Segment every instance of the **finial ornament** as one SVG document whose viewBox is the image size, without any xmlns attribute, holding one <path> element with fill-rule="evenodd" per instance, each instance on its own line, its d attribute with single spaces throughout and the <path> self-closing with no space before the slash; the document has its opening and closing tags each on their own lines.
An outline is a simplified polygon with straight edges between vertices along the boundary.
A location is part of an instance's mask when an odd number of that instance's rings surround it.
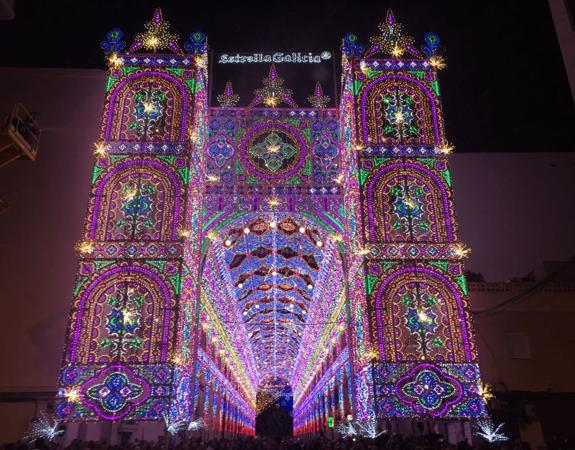
<svg viewBox="0 0 575 450">
<path fill-rule="evenodd" d="M 239 95 L 233 92 L 232 81 L 227 81 L 225 88 L 224 93 L 217 96 L 217 101 L 221 107 L 228 108 L 235 107 L 238 102 L 240 98 Z"/>
<path fill-rule="evenodd" d="M 363 53 L 364 49 L 363 45 L 358 44 L 357 39 L 357 35 L 352 33 L 348 33 L 343 37 L 343 42 L 341 48 L 345 55 L 349 57 L 359 57 Z"/>
<path fill-rule="evenodd" d="M 379 53 L 385 53 L 395 58 L 399 58 L 406 52 L 416 57 L 422 57 L 421 53 L 414 47 L 414 38 L 403 34 L 403 27 L 401 23 L 396 22 L 392 11 L 388 9 L 385 21 L 377 25 L 381 33 L 370 38 L 370 46 L 365 56 L 367 58 L 371 57 Z"/>
<path fill-rule="evenodd" d="M 184 49 L 188 52 L 192 53 L 196 55 L 206 53 L 208 49 L 207 38 L 206 34 L 198 30 L 193 32 L 188 36 L 188 40 L 184 44 Z"/>
<path fill-rule="evenodd" d="M 106 33 L 106 39 L 99 44 L 105 55 L 107 55 L 122 52 L 126 46 L 126 42 L 122 39 L 123 37 L 123 33 L 120 28 L 115 27 Z"/>
<path fill-rule="evenodd" d="M 262 80 L 263 87 L 255 90 L 254 93 L 255 97 L 248 107 L 250 108 L 263 103 L 265 106 L 274 108 L 283 102 L 293 107 L 298 107 L 296 102 L 292 99 L 292 90 L 283 87 L 284 81 L 281 77 L 278 76 L 274 63 L 272 64 L 268 76 Z"/>
<path fill-rule="evenodd" d="M 157 8 L 154 13 L 151 21 L 147 22 L 144 26 L 146 32 L 137 34 L 134 41 L 129 49 L 130 53 L 134 52 L 143 48 L 148 51 L 153 51 L 154 53 L 159 50 L 169 49 L 178 54 L 182 54 L 183 52 L 178 43 L 178 35 L 169 31 L 170 23 L 163 19 L 163 15 L 161 9 Z"/>
<path fill-rule="evenodd" d="M 308 97 L 308 101 L 312 106 L 312 107 L 317 109 L 321 109 L 326 107 L 330 100 L 329 96 L 323 94 L 323 91 L 320 83 L 317 81 L 314 91 L 313 95 Z"/>
</svg>

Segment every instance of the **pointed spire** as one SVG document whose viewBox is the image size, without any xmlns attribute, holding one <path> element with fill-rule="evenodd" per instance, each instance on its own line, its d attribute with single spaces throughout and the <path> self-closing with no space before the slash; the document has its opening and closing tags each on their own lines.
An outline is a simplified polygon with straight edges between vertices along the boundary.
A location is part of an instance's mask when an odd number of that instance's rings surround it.
<svg viewBox="0 0 575 450">
<path fill-rule="evenodd" d="M 241 97 L 233 92 L 232 82 L 228 81 L 226 84 L 225 89 L 223 94 L 218 95 L 217 100 L 221 107 L 228 108 L 235 107 Z"/>
<path fill-rule="evenodd" d="M 272 63 L 270 67 L 270 69 L 268 78 L 271 80 L 275 80 L 277 77 L 277 72 L 275 66 L 276 65 Z"/>
<path fill-rule="evenodd" d="M 329 96 L 323 94 L 323 90 L 320 83 L 318 81 L 315 86 L 314 93 L 312 96 L 308 97 L 308 101 L 312 106 L 313 108 L 320 109 L 326 107 L 330 100 Z"/>
<path fill-rule="evenodd" d="M 395 20 L 393 12 L 391 9 L 389 9 L 386 14 L 386 21 L 388 25 L 389 26 L 393 26 L 393 25 L 395 22 Z"/>
<path fill-rule="evenodd" d="M 151 21 L 145 23 L 144 27 L 147 31 L 137 34 L 133 43 L 129 49 L 130 53 L 143 49 L 154 52 L 165 49 L 169 49 L 178 54 L 183 53 L 178 43 L 179 36 L 169 31 L 170 23 L 163 19 L 163 15 L 161 9 L 157 8 L 154 13 Z"/>
<path fill-rule="evenodd" d="M 156 8 L 156 9 L 154 12 L 152 20 L 157 24 L 159 24 L 162 22 L 163 18 L 163 14 L 161 8 Z"/>
</svg>

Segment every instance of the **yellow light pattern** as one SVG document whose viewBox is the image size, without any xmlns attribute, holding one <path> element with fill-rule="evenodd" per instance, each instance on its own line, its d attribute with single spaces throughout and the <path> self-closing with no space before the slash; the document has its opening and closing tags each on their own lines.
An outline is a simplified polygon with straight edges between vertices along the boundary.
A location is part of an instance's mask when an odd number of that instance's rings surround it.
<svg viewBox="0 0 575 450">
<path fill-rule="evenodd" d="M 80 254 L 85 255 L 89 255 L 93 253 L 95 249 L 94 243 L 92 241 L 88 240 L 83 240 L 85 241 L 78 242 L 75 246 L 75 248 Z"/>
</svg>

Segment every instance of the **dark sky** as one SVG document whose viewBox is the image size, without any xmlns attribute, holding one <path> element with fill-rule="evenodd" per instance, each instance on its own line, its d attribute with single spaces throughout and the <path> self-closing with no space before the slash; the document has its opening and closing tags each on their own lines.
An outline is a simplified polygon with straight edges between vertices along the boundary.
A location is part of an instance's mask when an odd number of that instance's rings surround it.
<svg viewBox="0 0 575 450">
<path fill-rule="evenodd" d="M 115 26 L 122 28 L 128 39 L 143 28 L 156 6 L 161 6 L 166 17 L 182 38 L 195 29 L 206 31 L 213 52 L 307 51 L 338 50 L 343 34 L 352 31 L 365 43 L 375 33 L 388 8 L 393 8 L 406 33 L 415 37 L 420 44 L 426 32 L 433 31 L 439 34 L 446 48 L 447 68 L 441 72 L 440 79 L 449 139 L 455 143 L 458 152 L 513 152 L 572 151 L 575 147 L 572 128 L 575 123 L 575 111 L 548 5 L 546 0 L 473 2 L 451 1 L 394 1 L 362 2 L 347 0 L 259 2 L 238 1 L 231 7 L 220 1 L 59 0 L 16 1 L 16 21 L 0 22 L 3 66 L 104 68 L 104 58 L 98 46 L 106 31 Z M 329 64 L 313 74 L 309 66 L 277 67 L 300 104 L 304 105 L 316 78 L 326 83 L 326 90 L 333 98 L 333 66 Z M 251 94 L 267 71 L 264 65 L 245 67 L 250 71 L 220 74 L 216 64 L 212 84 L 217 94 L 229 76 L 234 80 L 245 105 L 251 98 Z"/>
</svg>

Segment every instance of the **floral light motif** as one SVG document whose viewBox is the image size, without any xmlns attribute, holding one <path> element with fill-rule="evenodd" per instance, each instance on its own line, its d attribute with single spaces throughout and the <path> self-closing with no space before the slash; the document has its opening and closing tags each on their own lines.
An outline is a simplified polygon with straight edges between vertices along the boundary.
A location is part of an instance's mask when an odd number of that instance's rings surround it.
<svg viewBox="0 0 575 450">
<path fill-rule="evenodd" d="M 440 48 L 440 43 L 441 41 L 439 36 L 435 33 L 429 32 L 424 37 L 424 44 L 422 48 L 423 52 L 429 57 L 432 57 L 438 53 Z"/>
<path fill-rule="evenodd" d="M 109 347 L 109 353 L 120 356 L 130 354 L 132 350 L 136 350 L 140 348 L 142 344 L 141 329 L 141 311 L 145 301 L 145 294 L 140 292 L 137 286 L 129 286 L 125 289 L 121 289 L 112 294 L 107 294 L 107 304 L 109 311 L 105 319 L 105 325 L 109 334 L 100 341 L 100 347 Z"/>
<path fill-rule="evenodd" d="M 405 319 L 407 327 L 414 333 L 424 333 L 431 332 L 435 329 L 436 325 L 435 321 L 436 317 L 435 313 L 431 311 L 427 311 L 423 309 L 418 309 L 412 308 L 408 310 L 408 313 Z"/>
</svg>

